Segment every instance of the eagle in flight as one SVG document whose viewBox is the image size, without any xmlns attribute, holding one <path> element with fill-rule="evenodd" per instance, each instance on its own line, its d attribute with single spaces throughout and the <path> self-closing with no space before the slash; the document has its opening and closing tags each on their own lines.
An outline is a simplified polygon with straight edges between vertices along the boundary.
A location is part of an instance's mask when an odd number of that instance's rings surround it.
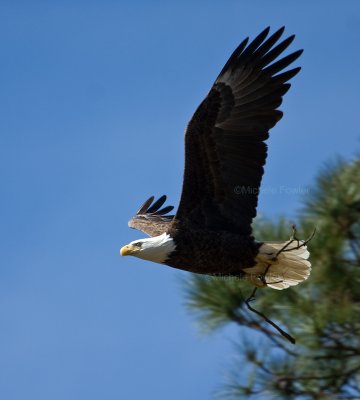
<svg viewBox="0 0 360 400">
<path fill-rule="evenodd" d="M 216 79 L 208 94 L 197 109 L 187 127 L 185 137 L 185 167 L 182 192 L 178 209 L 175 215 L 168 215 L 174 207 L 164 206 L 166 195 L 155 201 L 152 195 L 129 222 L 129 227 L 142 231 L 150 237 L 133 241 L 119 250 L 122 256 L 133 256 L 195 273 L 217 276 L 234 276 L 247 279 L 257 287 L 270 287 L 276 289 L 284 289 L 297 284 L 308 278 L 311 270 L 306 242 L 294 238 L 287 242 L 260 242 L 252 236 L 252 222 L 255 216 L 260 186 L 267 154 L 267 146 L 265 142 L 269 136 L 269 132 L 284 115 L 279 109 L 283 97 L 290 87 L 289 81 L 300 71 L 300 67 L 284 70 L 301 55 L 302 50 L 280 57 L 294 39 L 293 35 L 281 41 L 284 27 L 269 36 L 270 28 L 266 28 L 251 43 L 247 37 L 235 50 Z"/>
</svg>

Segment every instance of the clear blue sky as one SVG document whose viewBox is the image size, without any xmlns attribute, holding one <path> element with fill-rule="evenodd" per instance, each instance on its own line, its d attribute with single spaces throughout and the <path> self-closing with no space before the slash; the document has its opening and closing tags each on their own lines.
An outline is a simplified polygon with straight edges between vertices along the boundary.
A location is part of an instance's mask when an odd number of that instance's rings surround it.
<svg viewBox="0 0 360 400">
<path fill-rule="evenodd" d="M 252 37 L 269 24 L 275 29 L 286 24 L 288 34 L 297 33 L 292 49 L 305 48 L 299 64 L 303 66 L 284 102 L 285 117 L 272 132 L 268 161 L 259 211 L 273 217 L 280 214 L 294 215 L 301 202 L 300 194 L 280 193 L 280 188 L 308 187 L 324 162 L 338 153 L 347 159 L 359 151 L 360 27 L 360 4 L 359 0 L 337 1 L 165 1 L 4 1 L 0 2 L 0 171 L 1 175 L 0 276 L 0 397 L 7 400 L 138 399 L 207 399 L 222 381 L 233 356 L 230 338 L 237 338 L 233 330 L 228 329 L 210 337 L 202 337 L 183 306 L 184 300 L 179 281 L 185 273 L 131 258 L 121 258 L 118 253 L 120 246 L 143 235 L 127 229 L 127 221 L 146 196 L 168 194 L 171 203 L 176 205 L 180 194 L 183 166 L 183 129 L 234 47 L 248 34 Z"/>
</svg>

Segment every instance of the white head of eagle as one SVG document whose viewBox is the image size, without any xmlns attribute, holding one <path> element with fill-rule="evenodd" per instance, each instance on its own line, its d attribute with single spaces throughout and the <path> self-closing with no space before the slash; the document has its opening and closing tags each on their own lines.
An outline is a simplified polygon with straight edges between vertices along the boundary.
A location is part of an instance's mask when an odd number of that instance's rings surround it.
<svg viewBox="0 0 360 400">
<path fill-rule="evenodd" d="M 131 255 L 142 259 L 158 263 L 162 263 L 168 259 L 170 254 L 174 251 L 176 247 L 173 239 L 166 233 L 161 234 L 161 235 L 153 237 L 136 240 L 121 248 L 120 253 L 123 256 Z"/>
</svg>

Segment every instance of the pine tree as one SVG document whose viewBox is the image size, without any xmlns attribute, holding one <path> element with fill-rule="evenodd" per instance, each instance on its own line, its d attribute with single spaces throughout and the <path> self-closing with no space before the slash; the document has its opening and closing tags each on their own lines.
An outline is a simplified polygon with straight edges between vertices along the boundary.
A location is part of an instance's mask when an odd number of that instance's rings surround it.
<svg viewBox="0 0 360 400">
<path fill-rule="evenodd" d="M 220 397 L 241 399 L 273 399 L 360 399 L 360 158 L 351 162 L 339 161 L 327 166 L 320 173 L 298 219 L 298 233 L 307 238 L 316 225 L 317 233 L 309 245 L 313 270 L 309 279 L 298 286 L 281 291 L 266 288 L 258 290 L 254 306 L 295 337 L 297 341 L 296 345 L 289 343 L 265 321 L 245 307 L 244 301 L 251 291 L 248 283 L 238 279 L 206 277 L 193 274 L 185 286 L 188 306 L 196 313 L 203 327 L 212 330 L 230 323 L 238 324 L 241 339 L 239 345 L 239 366 L 234 365 L 232 382 L 225 383 Z M 265 240 L 286 240 L 292 224 L 284 218 L 276 222 L 259 218 L 254 225 L 255 237 Z"/>
</svg>

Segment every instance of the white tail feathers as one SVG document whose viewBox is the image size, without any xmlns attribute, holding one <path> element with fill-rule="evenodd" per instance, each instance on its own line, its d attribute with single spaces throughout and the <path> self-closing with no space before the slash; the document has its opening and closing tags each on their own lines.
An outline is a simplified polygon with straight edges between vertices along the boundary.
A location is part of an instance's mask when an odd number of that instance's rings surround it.
<svg viewBox="0 0 360 400">
<path fill-rule="evenodd" d="M 259 252 L 255 259 L 257 264 L 253 267 L 242 270 L 247 274 L 247 278 L 257 287 L 263 287 L 267 286 L 277 290 L 281 290 L 296 285 L 305 280 L 309 277 L 311 269 L 311 264 L 307 260 L 310 255 L 303 241 L 294 241 L 276 256 L 276 255 L 288 242 L 266 242 L 259 247 Z"/>
</svg>

